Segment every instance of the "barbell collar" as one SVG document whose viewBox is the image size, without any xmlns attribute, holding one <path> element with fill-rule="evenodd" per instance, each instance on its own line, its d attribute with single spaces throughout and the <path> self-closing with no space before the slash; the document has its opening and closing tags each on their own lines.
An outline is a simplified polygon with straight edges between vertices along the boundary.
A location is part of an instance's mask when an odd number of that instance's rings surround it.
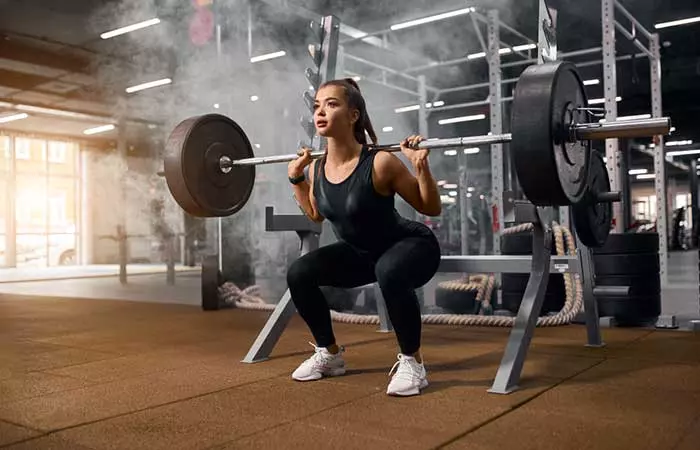
<svg viewBox="0 0 700 450">
<path fill-rule="evenodd" d="M 658 135 L 666 135 L 670 132 L 671 124 L 670 118 L 666 117 L 660 117 L 658 118 L 628 120 L 617 120 L 612 122 L 594 123 L 588 123 L 573 125 L 573 140 L 599 140 L 619 138 L 648 137 Z"/>
<path fill-rule="evenodd" d="M 620 202 L 622 196 L 621 192 L 617 191 L 611 192 L 597 193 L 596 198 L 599 203 L 607 203 Z"/>
</svg>

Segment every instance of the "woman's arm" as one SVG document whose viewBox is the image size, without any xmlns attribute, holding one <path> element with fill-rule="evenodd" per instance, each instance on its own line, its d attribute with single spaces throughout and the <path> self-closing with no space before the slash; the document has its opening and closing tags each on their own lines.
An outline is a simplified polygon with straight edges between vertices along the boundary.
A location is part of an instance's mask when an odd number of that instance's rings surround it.
<svg viewBox="0 0 700 450">
<path fill-rule="evenodd" d="M 387 194 L 394 192 L 398 194 L 415 209 L 420 213 L 429 216 L 437 216 L 441 214 L 441 201 L 438 188 L 430 170 L 427 157 L 416 159 L 412 161 L 415 177 L 401 160 L 391 153 L 379 150 L 375 158 L 375 168 L 378 192 Z"/>
<path fill-rule="evenodd" d="M 309 181 L 305 180 L 295 185 L 292 185 L 294 196 L 298 204 L 310 220 L 318 223 L 323 222 L 325 218 L 319 213 L 313 191 L 314 169 L 317 164 L 313 163 L 309 167 Z"/>
</svg>

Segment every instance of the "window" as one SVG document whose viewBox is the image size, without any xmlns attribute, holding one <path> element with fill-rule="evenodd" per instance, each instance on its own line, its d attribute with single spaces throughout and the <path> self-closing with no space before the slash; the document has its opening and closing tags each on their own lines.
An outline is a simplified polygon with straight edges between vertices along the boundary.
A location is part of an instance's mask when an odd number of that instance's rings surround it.
<svg viewBox="0 0 700 450">
<path fill-rule="evenodd" d="M 27 160 L 31 159 L 30 140 L 26 139 L 18 138 L 15 141 L 15 151 L 16 159 L 21 160 Z"/>
<path fill-rule="evenodd" d="M 69 145 L 65 142 L 54 142 L 50 141 L 48 147 L 48 161 L 51 163 L 55 163 L 62 164 L 66 162 L 67 146 Z"/>
</svg>

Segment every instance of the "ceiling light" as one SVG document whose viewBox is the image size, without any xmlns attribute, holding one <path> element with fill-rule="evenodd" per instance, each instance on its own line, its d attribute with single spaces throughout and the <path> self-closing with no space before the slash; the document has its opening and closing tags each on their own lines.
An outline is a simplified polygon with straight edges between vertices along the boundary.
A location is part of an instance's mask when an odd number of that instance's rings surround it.
<svg viewBox="0 0 700 450">
<path fill-rule="evenodd" d="M 593 85 L 597 85 L 600 84 L 600 80 L 598 79 L 589 79 L 591 80 L 586 80 L 582 83 L 587 86 Z"/>
<path fill-rule="evenodd" d="M 636 178 L 640 180 L 645 179 L 653 179 L 657 176 L 654 174 L 641 174 L 636 176 Z"/>
<path fill-rule="evenodd" d="M 439 107 L 444 105 L 446 103 L 443 101 L 436 101 L 431 105 L 434 107 Z"/>
<path fill-rule="evenodd" d="M 651 118 L 651 114 L 641 114 L 639 115 L 621 116 L 617 117 L 616 121 L 627 121 L 632 120 L 647 119 Z M 600 118 L 599 123 L 605 123 L 607 119 L 601 119 Z"/>
<path fill-rule="evenodd" d="M 393 131 L 393 127 L 389 126 L 385 127 L 383 127 L 382 131 L 385 132 L 389 132 Z"/>
<path fill-rule="evenodd" d="M 172 83 L 172 79 L 168 78 L 158 80 L 154 81 L 145 83 L 127 88 L 126 91 L 128 93 L 132 93 L 148 89 L 165 85 Z"/>
<path fill-rule="evenodd" d="M 114 130 L 116 127 L 112 124 L 108 124 L 110 125 L 105 125 L 92 128 L 84 130 L 83 133 L 86 135 L 92 135 L 109 131 Z"/>
<path fill-rule="evenodd" d="M 691 140 L 680 140 L 678 141 L 669 141 L 664 144 L 667 146 L 678 146 L 689 145 L 693 144 L 693 141 Z"/>
<path fill-rule="evenodd" d="M 221 106 L 217 103 L 212 106 L 216 109 L 219 109 L 220 107 Z"/>
<path fill-rule="evenodd" d="M 473 148 L 466 148 L 463 150 L 464 154 L 475 154 L 479 153 L 480 149 L 477 147 Z"/>
<path fill-rule="evenodd" d="M 649 173 L 647 169 L 630 169 L 628 172 L 629 175 L 637 175 Z"/>
<path fill-rule="evenodd" d="M 255 147 L 258 149 L 262 148 L 261 147 L 261 145 L 259 144 L 255 144 Z"/>
<path fill-rule="evenodd" d="M 513 49 L 515 51 L 522 51 L 534 49 L 537 47 L 536 44 L 526 44 L 522 45 L 514 46 Z"/>
<path fill-rule="evenodd" d="M 457 155 L 457 150 L 445 150 L 444 153 L 445 156 L 453 156 Z"/>
<path fill-rule="evenodd" d="M 486 53 L 484 52 L 480 52 L 476 53 L 467 55 L 467 59 L 470 60 L 475 59 L 482 58 L 486 56 Z"/>
<path fill-rule="evenodd" d="M 411 27 L 423 24 L 437 21 L 442 20 L 453 17 L 470 13 L 476 11 L 476 8 L 471 7 L 453 11 L 413 20 L 393 25 L 390 27 L 392 31 Z"/>
<path fill-rule="evenodd" d="M 457 191 L 451 191 L 447 194 L 451 197 L 456 197 L 458 195 Z"/>
<path fill-rule="evenodd" d="M 471 193 L 467 193 L 466 196 L 467 198 L 471 198 L 473 194 Z"/>
<path fill-rule="evenodd" d="M 482 120 L 487 117 L 483 114 L 479 114 L 477 115 L 463 116 L 446 119 L 439 120 L 438 122 L 440 125 L 451 124 L 455 123 L 473 121 Z"/>
<path fill-rule="evenodd" d="M 446 184 L 447 183 L 446 180 L 439 180 L 438 182 L 437 180 L 437 185 L 440 186 L 442 186 Z"/>
<path fill-rule="evenodd" d="M 499 54 L 503 55 L 504 54 L 509 54 L 513 51 L 509 48 L 503 48 L 499 49 Z"/>
<path fill-rule="evenodd" d="M 672 133 L 676 131 L 676 127 L 671 127 L 669 131 L 671 132 L 669 133 Z"/>
<path fill-rule="evenodd" d="M 700 149 L 696 149 L 692 150 L 675 151 L 667 152 L 665 157 L 682 156 L 688 155 L 699 154 L 700 153 Z"/>
<path fill-rule="evenodd" d="M 100 37 L 103 39 L 109 39 L 114 37 L 141 29 L 159 24 L 161 21 L 157 18 L 152 19 L 141 22 L 135 24 L 120 28 L 107 32 L 101 34 Z"/>
<path fill-rule="evenodd" d="M 418 110 L 420 109 L 420 105 L 411 105 L 409 106 L 397 108 L 395 109 L 395 113 L 400 113 Z"/>
<path fill-rule="evenodd" d="M 443 186 L 444 189 L 457 189 L 458 187 L 458 185 L 457 184 L 449 183 Z"/>
<path fill-rule="evenodd" d="M 0 123 L 6 123 L 14 121 L 19 120 L 25 119 L 29 117 L 29 115 L 25 113 L 18 113 L 20 114 L 15 114 L 7 116 L 1 117 L 0 118 Z"/>
<path fill-rule="evenodd" d="M 252 95 L 250 98 L 251 101 L 254 102 L 258 101 L 259 99 L 260 98 L 256 95 Z"/>
<path fill-rule="evenodd" d="M 265 54 L 250 58 L 250 62 L 253 63 L 259 62 L 276 58 L 281 57 L 286 55 L 286 51 L 279 51 L 277 52 L 276 52 Z"/>
<path fill-rule="evenodd" d="M 699 17 L 695 17 L 677 20 L 655 24 L 655 28 L 658 29 L 666 28 L 681 25 L 689 24 L 697 22 L 700 22 L 700 15 Z"/>
<path fill-rule="evenodd" d="M 600 104 L 606 103 L 605 102 L 605 98 L 598 98 L 594 99 L 590 99 L 588 102 L 589 105 Z M 616 97 L 616 102 L 620 102 L 622 99 L 620 96 Z"/>
</svg>

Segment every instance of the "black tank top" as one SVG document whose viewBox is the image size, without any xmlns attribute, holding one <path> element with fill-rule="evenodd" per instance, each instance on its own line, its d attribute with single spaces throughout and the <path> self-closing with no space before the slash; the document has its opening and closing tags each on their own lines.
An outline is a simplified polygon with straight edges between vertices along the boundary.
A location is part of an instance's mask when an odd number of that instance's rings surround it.
<svg viewBox="0 0 700 450">
<path fill-rule="evenodd" d="M 383 196 L 375 190 L 372 178 L 373 163 L 376 153 L 363 145 L 356 168 L 346 179 L 339 183 L 332 183 L 327 180 L 325 174 L 325 155 L 316 163 L 313 191 L 320 214 L 330 221 L 337 238 L 373 255 L 378 256 L 399 240 L 409 236 L 427 236 L 435 238 L 430 229 L 421 223 L 409 220 L 401 216 L 395 208 L 394 199 L 395 195 Z"/>
</svg>

